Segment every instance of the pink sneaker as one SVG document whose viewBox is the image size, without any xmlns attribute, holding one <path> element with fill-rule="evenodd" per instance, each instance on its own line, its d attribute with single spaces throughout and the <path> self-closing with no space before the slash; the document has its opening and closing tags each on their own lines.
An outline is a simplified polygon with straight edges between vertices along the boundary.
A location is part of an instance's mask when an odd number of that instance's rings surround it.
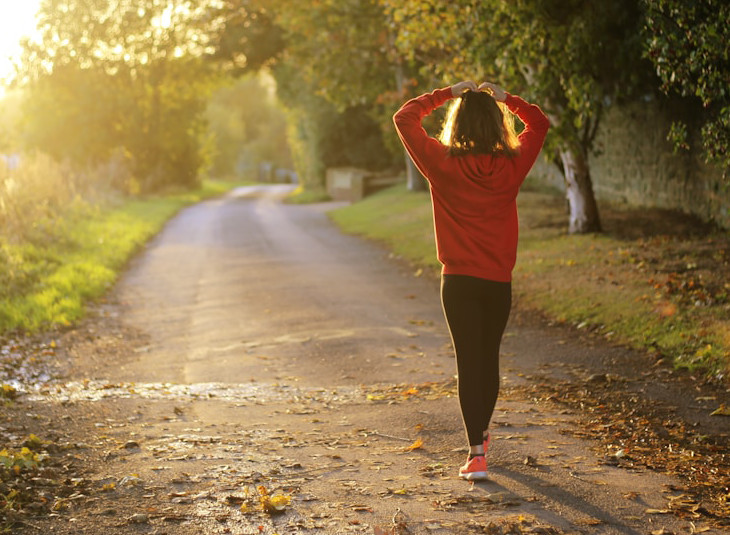
<svg viewBox="0 0 730 535">
<path fill-rule="evenodd" d="M 480 480 L 487 479 L 487 463 L 484 455 L 480 455 L 474 457 L 466 462 L 459 470 L 459 477 L 468 480 Z"/>
</svg>

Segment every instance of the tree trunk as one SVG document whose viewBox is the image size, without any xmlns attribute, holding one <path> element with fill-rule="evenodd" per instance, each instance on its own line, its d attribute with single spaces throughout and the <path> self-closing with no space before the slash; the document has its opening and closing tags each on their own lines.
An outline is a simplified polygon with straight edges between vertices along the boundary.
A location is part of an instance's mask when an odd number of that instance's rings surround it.
<svg viewBox="0 0 730 535">
<path fill-rule="evenodd" d="M 407 189 L 410 191 L 427 191 L 427 182 L 414 163 L 405 149 L 403 149 L 406 167 L 406 175 Z M 400 95 L 404 95 L 405 81 L 405 76 L 402 62 L 400 56 L 396 53 L 396 60 L 394 66 L 395 81 L 397 90 Z M 389 32 L 388 37 L 391 49 L 395 50 L 394 37 Z"/>
<path fill-rule="evenodd" d="M 601 227 L 598 209 L 593 190 L 587 158 L 583 152 L 568 148 L 561 148 L 560 153 L 566 187 L 566 195 L 570 209 L 569 230 L 570 234 L 576 234 L 596 232 L 601 232 Z"/>
<path fill-rule="evenodd" d="M 428 189 L 426 180 L 413 162 L 408 153 L 404 150 L 406 165 L 407 189 L 410 191 L 425 191 Z"/>
</svg>

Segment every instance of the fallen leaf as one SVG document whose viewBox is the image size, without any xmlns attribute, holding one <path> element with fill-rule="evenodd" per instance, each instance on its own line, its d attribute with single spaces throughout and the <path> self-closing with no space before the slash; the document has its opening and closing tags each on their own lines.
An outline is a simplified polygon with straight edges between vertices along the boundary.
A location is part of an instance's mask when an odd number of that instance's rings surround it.
<svg viewBox="0 0 730 535">
<path fill-rule="evenodd" d="M 410 446 L 406 447 L 404 451 L 413 451 L 417 449 L 421 449 L 423 445 L 423 441 L 419 436 Z"/>
<path fill-rule="evenodd" d="M 149 522 L 149 518 L 147 514 L 141 513 L 137 513 L 133 515 L 129 518 L 129 522 L 138 524 L 147 523 Z"/>
<path fill-rule="evenodd" d="M 677 313 L 677 306 L 672 303 L 663 303 L 656 307 L 654 311 L 661 317 L 667 318 L 673 316 Z"/>
<path fill-rule="evenodd" d="M 730 416 L 730 407 L 726 406 L 723 402 L 716 410 L 711 413 L 711 416 Z"/>
</svg>

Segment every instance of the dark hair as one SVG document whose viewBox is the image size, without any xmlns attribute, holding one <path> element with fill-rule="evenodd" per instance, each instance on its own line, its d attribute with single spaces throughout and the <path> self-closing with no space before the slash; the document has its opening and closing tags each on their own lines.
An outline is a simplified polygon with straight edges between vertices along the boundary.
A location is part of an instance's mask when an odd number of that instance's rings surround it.
<svg viewBox="0 0 730 535">
<path fill-rule="evenodd" d="M 469 90 L 453 101 L 446 118 L 440 137 L 441 142 L 448 147 L 451 155 L 457 156 L 471 153 L 484 154 L 503 155 L 511 158 L 517 155 L 519 145 L 515 132 L 512 114 L 500 103 L 496 102 L 494 98 L 486 92 Z"/>
</svg>

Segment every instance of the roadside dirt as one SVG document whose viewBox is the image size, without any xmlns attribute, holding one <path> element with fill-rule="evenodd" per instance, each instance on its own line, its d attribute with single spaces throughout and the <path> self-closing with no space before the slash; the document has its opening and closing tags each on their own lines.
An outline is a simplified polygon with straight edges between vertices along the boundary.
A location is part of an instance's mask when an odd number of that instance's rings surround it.
<svg viewBox="0 0 730 535">
<path fill-rule="evenodd" d="M 319 207 L 286 207 L 276 203 L 280 191 L 258 190 L 181 214 L 132 266 L 113 293 L 75 329 L 25 343 L 5 340 L 4 360 L 35 358 L 33 379 L 44 386 L 21 394 L 3 409 L 2 442 L 15 451 L 24 443 L 49 456 L 39 471 L 22 471 L 8 484 L 20 490 L 23 506 L 4 510 L 16 523 L 11 533 L 269 534 L 542 533 L 620 534 L 723 533 L 730 531 L 730 462 L 728 458 L 728 417 L 710 415 L 730 399 L 728 388 L 670 370 L 650 356 L 615 346 L 582 330 L 551 324 L 517 303 L 504 341 L 502 393 L 494 418 L 489 481 L 472 485 L 455 477 L 466 451 L 456 398 L 453 359 L 438 303 L 438 281 L 421 278 L 374 246 L 337 234 Z M 42 443 L 27 440 L 34 433 Z"/>
</svg>

